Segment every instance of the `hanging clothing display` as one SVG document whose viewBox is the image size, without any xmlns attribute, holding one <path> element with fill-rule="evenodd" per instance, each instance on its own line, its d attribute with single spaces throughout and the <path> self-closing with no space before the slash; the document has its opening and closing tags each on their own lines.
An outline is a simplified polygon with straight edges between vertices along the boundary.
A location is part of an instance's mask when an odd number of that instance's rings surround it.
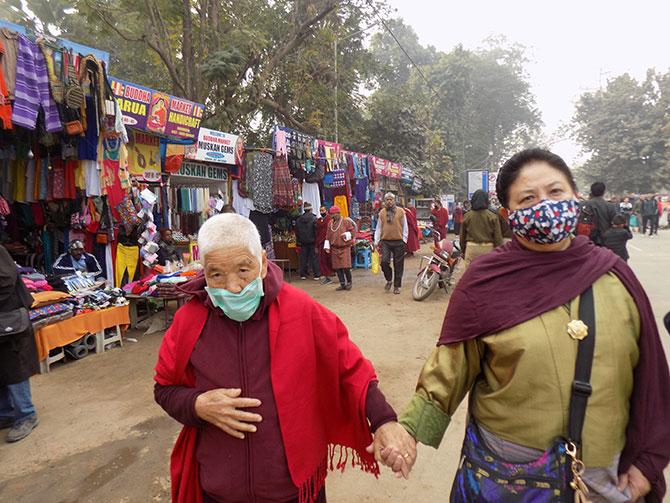
<svg viewBox="0 0 670 503">
<path fill-rule="evenodd" d="M 125 274 L 127 272 L 128 282 L 132 282 L 134 278 L 138 262 L 139 254 L 139 246 L 125 246 L 120 243 L 118 243 L 116 251 L 115 276 L 115 287 L 119 288 L 123 286 L 122 282 Z"/>
<path fill-rule="evenodd" d="M 233 196 L 232 205 L 236 213 L 248 218 L 251 211 L 255 209 L 253 202 L 250 198 L 245 198 L 239 195 L 238 188 L 239 184 L 239 180 L 232 180 L 232 192 Z"/>
<path fill-rule="evenodd" d="M 46 64 L 43 55 L 38 46 L 24 35 L 20 35 L 16 67 L 15 99 L 12 119 L 13 123 L 31 130 L 36 128 L 37 118 L 40 107 L 44 110 L 45 128 L 47 132 L 58 132 L 62 130 L 62 125 L 56 104 L 50 94 Z"/>
<path fill-rule="evenodd" d="M 349 216 L 349 212 L 347 198 L 345 195 L 334 196 L 334 206 L 338 206 L 340 209 L 340 213 L 342 218 L 346 218 Z"/>
<path fill-rule="evenodd" d="M 302 184 L 302 195 L 303 203 L 310 203 L 312 206 L 314 214 L 318 216 L 321 203 L 321 199 L 319 185 L 318 183 L 308 183 L 306 182 Z"/>
<path fill-rule="evenodd" d="M 255 152 L 247 155 L 253 154 L 251 170 L 247 174 L 247 183 L 254 205 L 256 211 L 268 214 L 272 212 L 272 184 L 273 180 L 272 161 L 272 154 L 264 152 Z"/>
<path fill-rule="evenodd" d="M 283 155 L 277 155 L 273 162 L 272 203 L 275 208 L 282 208 L 294 206 L 294 194 L 291 175 L 289 171 L 287 158 Z"/>
<path fill-rule="evenodd" d="M 83 172 L 84 170 L 86 186 L 85 187 L 86 195 L 90 197 L 102 195 L 100 177 L 99 165 L 97 161 L 85 160 L 81 161 Z"/>
</svg>

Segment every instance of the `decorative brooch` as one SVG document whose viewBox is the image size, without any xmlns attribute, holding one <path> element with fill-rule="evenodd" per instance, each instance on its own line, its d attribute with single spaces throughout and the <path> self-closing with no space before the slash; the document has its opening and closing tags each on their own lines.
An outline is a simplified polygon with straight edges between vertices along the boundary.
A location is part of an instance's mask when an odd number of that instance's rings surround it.
<svg viewBox="0 0 670 503">
<path fill-rule="evenodd" d="M 568 323 L 567 328 L 568 334 L 574 339 L 580 341 L 587 337 L 588 333 L 588 327 L 583 321 L 579 320 L 573 320 Z"/>
</svg>

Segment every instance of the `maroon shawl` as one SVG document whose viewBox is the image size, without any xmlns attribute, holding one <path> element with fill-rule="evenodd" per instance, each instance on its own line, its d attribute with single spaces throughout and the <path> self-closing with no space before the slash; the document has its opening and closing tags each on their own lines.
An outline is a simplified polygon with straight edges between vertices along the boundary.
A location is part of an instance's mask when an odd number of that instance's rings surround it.
<svg viewBox="0 0 670 503">
<path fill-rule="evenodd" d="M 651 306 L 643 288 L 628 265 L 607 249 L 596 246 L 583 235 L 574 239 L 570 248 L 561 252 L 539 253 L 524 248 L 516 239 L 473 262 L 453 291 L 445 317 L 438 345 L 460 342 L 495 333 L 517 325 L 564 304 L 578 296 L 605 273 L 611 271 L 618 277 L 636 302 L 640 317 L 639 360 L 634 372 L 634 386 L 631 398 L 630 417 L 626 433 L 626 441 L 619 467 L 620 473 L 626 472 L 633 463 L 652 484 L 652 492 L 645 501 L 660 502 L 665 492 L 663 470 L 670 459 L 670 378 L 667 362 Z M 526 295 L 520 290 L 525 287 L 529 290 Z"/>
<path fill-rule="evenodd" d="M 417 219 L 416 214 L 416 208 L 409 206 L 405 210 L 408 227 L 408 237 L 406 245 L 407 248 L 407 252 L 414 253 L 420 249 L 419 235 L 419 231 Z"/>
</svg>

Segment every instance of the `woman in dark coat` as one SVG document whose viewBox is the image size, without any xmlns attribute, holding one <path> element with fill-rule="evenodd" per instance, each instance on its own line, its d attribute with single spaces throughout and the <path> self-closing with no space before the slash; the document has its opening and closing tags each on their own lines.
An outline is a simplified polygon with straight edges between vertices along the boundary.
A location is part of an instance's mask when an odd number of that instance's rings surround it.
<svg viewBox="0 0 670 503">
<path fill-rule="evenodd" d="M 17 267 L 5 248 L 0 245 L 0 329 L 4 330 L 16 324 L 17 316 L 21 317 L 26 327 L 22 332 L 10 335 L 0 335 L 0 429 L 9 428 L 6 442 L 15 442 L 24 438 L 39 424 L 31 397 L 29 378 L 40 371 L 32 326 L 27 318 L 33 300 L 19 276 Z"/>
</svg>

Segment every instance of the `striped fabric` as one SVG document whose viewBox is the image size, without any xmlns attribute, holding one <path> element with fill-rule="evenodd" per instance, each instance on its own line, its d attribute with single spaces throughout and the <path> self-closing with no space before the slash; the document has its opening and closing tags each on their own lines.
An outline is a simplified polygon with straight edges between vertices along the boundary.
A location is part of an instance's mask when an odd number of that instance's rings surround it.
<svg viewBox="0 0 670 503">
<path fill-rule="evenodd" d="M 57 132 L 63 130 L 57 107 L 50 94 L 46 64 L 42 53 L 36 44 L 24 36 L 20 34 L 16 73 L 15 99 L 12 122 L 17 125 L 32 130 L 36 128 L 37 117 L 40 106 L 44 109 L 46 132 Z"/>
</svg>

